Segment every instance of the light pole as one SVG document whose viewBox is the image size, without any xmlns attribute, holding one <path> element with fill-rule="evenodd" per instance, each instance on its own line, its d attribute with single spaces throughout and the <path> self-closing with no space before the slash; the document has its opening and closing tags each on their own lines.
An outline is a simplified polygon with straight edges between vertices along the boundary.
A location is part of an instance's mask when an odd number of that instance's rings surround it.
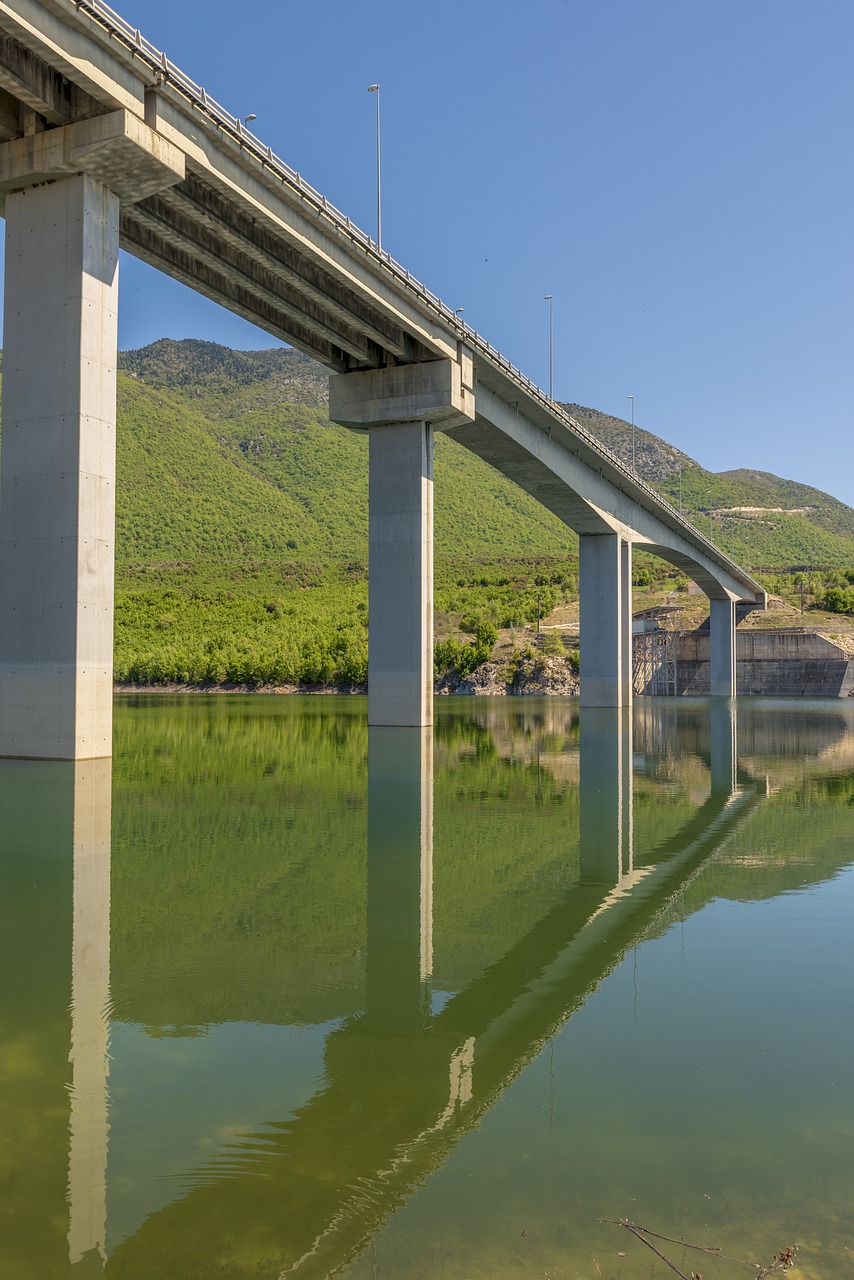
<svg viewBox="0 0 854 1280">
<path fill-rule="evenodd" d="M 632 472 L 636 474 L 635 461 L 635 431 L 634 408 L 634 395 L 627 395 L 627 397 L 631 402 L 631 423 L 632 431 L 631 435 L 632 457 Z"/>
<path fill-rule="evenodd" d="M 377 247 L 381 252 L 382 246 L 382 223 L 381 200 L 381 139 L 380 84 L 374 84 L 368 87 L 368 93 L 376 93 L 376 166 L 377 188 Z"/>
<path fill-rule="evenodd" d="M 549 301 L 549 398 L 553 399 L 553 295 L 544 295 L 544 300 Z"/>
</svg>

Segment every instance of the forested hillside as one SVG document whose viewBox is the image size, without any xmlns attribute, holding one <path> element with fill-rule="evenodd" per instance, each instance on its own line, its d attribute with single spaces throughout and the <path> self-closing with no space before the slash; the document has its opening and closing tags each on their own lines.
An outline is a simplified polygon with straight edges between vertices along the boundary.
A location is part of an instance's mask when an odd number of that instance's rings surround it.
<svg viewBox="0 0 854 1280">
<path fill-rule="evenodd" d="M 116 678 L 130 682 L 359 683 L 365 680 L 367 645 L 367 438 L 328 422 L 326 371 L 289 348 L 242 353 L 200 340 L 163 340 L 119 358 L 118 432 Z M 571 531 L 497 472 L 440 433 L 436 445 L 436 597 L 440 666 L 464 668 L 490 650 L 495 628 L 518 628 L 577 598 L 577 539 Z M 761 575 L 772 590 L 794 589 L 798 579 L 779 573 L 804 568 L 826 571 L 809 577 L 811 598 L 839 611 L 846 609 L 854 574 L 854 511 L 826 494 L 764 472 L 733 471 L 715 475 L 666 442 L 637 427 L 634 458 L 637 470 L 738 560 Z M 572 414 L 631 465 L 632 433 L 629 423 L 571 404 Z M 637 554 L 638 582 L 665 593 L 689 585 L 674 569 Z"/>
</svg>

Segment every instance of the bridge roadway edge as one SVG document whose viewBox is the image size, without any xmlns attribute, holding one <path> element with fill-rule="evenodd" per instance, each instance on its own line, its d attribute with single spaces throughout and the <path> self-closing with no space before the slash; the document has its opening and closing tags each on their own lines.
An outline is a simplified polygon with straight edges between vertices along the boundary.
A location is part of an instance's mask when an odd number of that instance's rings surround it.
<svg viewBox="0 0 854 1280">
<path fill-rule="evenodd" d="M 583 562 L 600 565 L 604 543 L 619 548 L 616 589 L 604 607 L 597 569 L 582 574 L 582 610 L 608 645 L 587 646 L 584 662 L 607 651 L 618 658 L 588 683 L 591 705 L 627 705 L 631 695 L 627 671 L 631 544 L 640 545 L 682 567 L 722 606 L 711 609 L 717 693 L 734 694 L 733 634 L 726 622 L 734 600 L 764 607 L 764 591 L 528 379 L 229 114 L 101 0 L 0 0 L 0 137 L 6 137 L 6 192 L 68 178 L 77 166 L 121 198 L 120 245 L 325 363 L 338 385 L 373 374 L 390 381 L 395 370 L 429 382 L 436 366 L 456 369 L 468 399 L 460 419 L 427 400 L 416 419 L 377 410 L 358 424 L 379 441 L 375 428 L 420 423 L 419 474 L 406 480 L 418 500 L 419 546 L 388 558 L 390 582 L 370 589 L 386 603 L 372 613 L 392 640 L 421 618 L 419 640 L 394 657 L 422 707 L 390 722 L 430 723 L 432 691 L 424 695 L 430 634 L 425 598 L 432 590 L 432 479 L 425 466 L 434 429 L 443 429 L 515 480 L 591 542 Z M 83 601 L 81 584 L 67 601 L 80 635 L 86 630 L 86 609 L 112 613 L 112 569 L 103 555 L 94 595 Z M 76 703 L 83 676 L 66 655 L 57 667 L 81 722 L 105 709 Z M 172 171 L 135 188 L 128 157 L 140 158 L 140 144 Z M 6 604 L 36 634 L 42 605 L 21 592 Z M 81 133 L 98 139 L 96 162 L 76 145 L 56 142 Z M 124 151 L 100 145 L 121 116 Z M 93 750 L 90 742 L 61 747 L 75 758 Z M 65 406 L 68 418 L 86 418 L 80 399 Z M 114 426 L 115 400 L 94 416 Z M 7 494 L 17 481 L 6 466 L 0 485 Z M 79 496 L 87 487 L 81 461 L 75 486 Z M 101 353 L 106 366 L 115 367 L 115 351 Z M 16 544 L 15 530 L 6 528 L 5 547 Z M 4 741 L 0 729 L 0 753 L 19 754 Z M 401 573 L 415 576 L 403 591 Z M 382 503 L 375 482 L 371 504 Z"/>
</svg>

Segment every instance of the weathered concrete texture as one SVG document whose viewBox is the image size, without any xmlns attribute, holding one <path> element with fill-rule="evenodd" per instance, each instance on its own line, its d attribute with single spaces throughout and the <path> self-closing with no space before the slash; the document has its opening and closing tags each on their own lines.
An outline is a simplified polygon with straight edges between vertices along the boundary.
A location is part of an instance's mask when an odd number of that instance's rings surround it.
<svg viewBox="0 0 854 1280">
<path fill-rule="evenodd" d="M 129 202 L 138 201 L 182 180 L 185 174 L 184 156 L 175 146 L 159 136 L 142 121 L 127 111 L 121 110 L 87 120 L 18 138 L 0 147 L 0 193 L 84 172 L 106 185 L 122 199 Z"/>
<path fill-rule="evenodd" d="M 2 468 L 0 472 L 0 755 L 64 759 L 111 755 L 117 307 L 119 228 L 119 197 L 85 174 L 8 195 L 6 209 L 6 264 Z"/>
<path fill-rule="evenodd" d="M 433 429 L 424 421 L 370 428 L 369 442 L 369 629 L 368 722 L 378 726 L 425 726 L 433 723 Z"/>
<path fill-rule="evenodd" d="M 457 426 L 474 420 L 473 371 L 471 357 L 464 357 L 460 360 L 438 360 L 331 377 L 329 383 L 329 415 L 332 420 L 350 428 L 425 420 L 436 428 Z"/>
<path fill-rule="evenodd" d="M 833 642 L 815 633 L 793 631 L 756 629 L 736 634 L 736 684 L 738 693 L 744 695 L 827 697 L 840 698 L 854 695 L 854 662 Z M 677 663 L 677 690 L 679 694 L 705 695 L 710 693 L 709 632 L 700 630 L 680 636 Z"/>
</svg>

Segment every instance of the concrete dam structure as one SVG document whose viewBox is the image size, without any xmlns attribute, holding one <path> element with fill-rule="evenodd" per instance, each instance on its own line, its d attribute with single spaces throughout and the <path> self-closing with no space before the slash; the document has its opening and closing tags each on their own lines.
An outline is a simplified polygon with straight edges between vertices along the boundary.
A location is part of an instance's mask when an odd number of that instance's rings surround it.
<svg viewBox="0 0 854 1280">
<path fill-rule="evenodd" d="M 854 697 L 854 660 L 837 644 L 825 636 L 799 629 L 757 630 L 736 633 L 736 674 L 737 692 L 746 695 L 792 697 Z M 689 695 L 707 695 L 710 691 L 710 652 L 709 631 L 701 630 L 679 634 L 676 652 L 676 693 Z"/>
</svg>

